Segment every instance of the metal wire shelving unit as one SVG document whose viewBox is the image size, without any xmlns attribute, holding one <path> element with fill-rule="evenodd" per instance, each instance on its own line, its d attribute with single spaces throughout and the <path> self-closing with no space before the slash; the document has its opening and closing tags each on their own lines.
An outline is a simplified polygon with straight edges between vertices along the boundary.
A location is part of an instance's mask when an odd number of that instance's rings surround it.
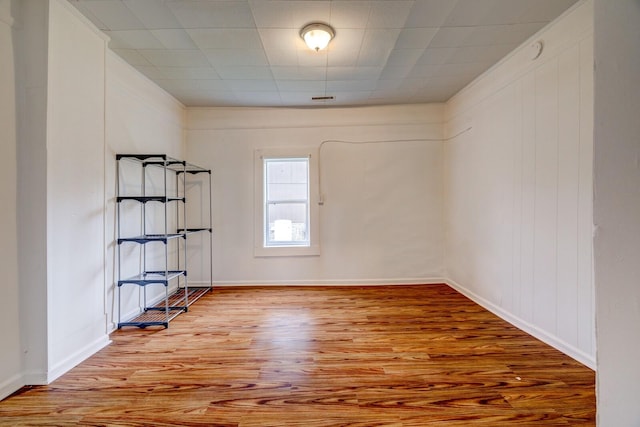
<svg viewBox="0 0 640 427">
<path fill-rule="evenodd" d="M 212 289 L 213 285 L 212 259 L 211 170 L 207 169 L 161 154 L 117 154 L 117 190 L 116 201 L 118 277 L 117 283 L 118 295 L 118 329 L 127 326 L 143 328 L 150 326 L 168 327 L 171 320 L 181 313 L 188 311 L 189 306 Z M 208 233 L 209 254 L 208 265 L 209 280 L 208 286 L 190 286 L 187 273 L 187 252 L 189 236 L 197 233 Z M 204 200 L 200 202 L 208 212 L 208 224 L 201 224 L 197 227 L 187 227 L 187 188 L 192 179 L 199 179 L 208 194 L 208 207 Z M 140 287 L 138 311 L 123 322 L 122 303 L 123 286 L 134 285 Z M 123 277 L 123 248 L 126 244 L 138 247 L 137 258 L 128 262 L 137 266 L 137 273 Z M 136 225 L 140 232 L 132 235 L 123 235 L 129 232 L 122 229 L 125 221 L 137 222 L 123 212 L 123 207 L 128 204 L 138 205 L 140 215 Z M 124 182 L 121 162 L 129 162 L 128 168 L 137 167 L 139 175 L 136 183 Z M 149 300 L 147 286 L 164 286 L 164 295 L 159 295 Z M 155 171 L 155 180 L 151 179 L 150 169 Z M 150 207 L 157 204 L 161 205 L 159 209 Z M 157 245 L 164 245 L 159 250 Z"/>
</svg>

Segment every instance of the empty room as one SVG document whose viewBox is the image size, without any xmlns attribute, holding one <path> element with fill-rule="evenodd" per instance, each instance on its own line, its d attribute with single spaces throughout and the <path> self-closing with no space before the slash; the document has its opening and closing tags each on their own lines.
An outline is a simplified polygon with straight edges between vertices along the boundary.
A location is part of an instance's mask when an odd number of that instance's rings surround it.
<svg viewBox="0 0 640 427">
<path fill-rule="evenodd" d="M 4 308 L 0 313 L 0 425 L 386 426 L 467 425 L 639 426 L 640 278 L 640 120 L 640 3 L 627 0 L 0 0 L 0 111 L 2 142 L 2 257 Z"/>
</svg>

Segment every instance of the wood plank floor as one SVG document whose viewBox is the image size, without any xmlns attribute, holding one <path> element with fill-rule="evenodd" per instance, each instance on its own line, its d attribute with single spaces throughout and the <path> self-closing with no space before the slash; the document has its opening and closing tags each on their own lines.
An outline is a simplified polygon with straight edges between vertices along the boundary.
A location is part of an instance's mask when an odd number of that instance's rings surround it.
<svg viewBox="0 0 640 427">
<path fill-rule="evenodd" d="M 115 426 L 463 426 L 595 426 L 595 372 L 504 322 L 445 285 L 416 286 L 342 287 L 284 287 L 222 288 L 207 295 L 171 323 L 169 329 L 123 329 L 112 334 L 113 343 L 48 386 L 25 388 L 0 403 L 0 424 L 14 426 L 58 425 Z"/>
</svg>

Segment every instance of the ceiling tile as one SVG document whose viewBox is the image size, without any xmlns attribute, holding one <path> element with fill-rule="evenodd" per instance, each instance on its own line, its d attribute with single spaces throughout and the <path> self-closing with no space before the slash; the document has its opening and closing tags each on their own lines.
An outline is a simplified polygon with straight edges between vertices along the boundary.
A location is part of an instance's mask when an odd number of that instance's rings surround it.
<svg viewBox="0 0 640 427">
<path fill-rule="evenodd" d="M 236 92 L 264 92 L 266 91 L 273 92 L 277 91 L 277 87 L 273 79 L 265 80 L 249 80 L 251 79 L 238 80 L 227 79 L 225 82 L 227 86 L 231 89 Z"/>
<path fill-rule="evenodd" d="M 394 96 L 410 97 L 417 90 L 421 89 L 425 84 L 425 79 L 408 79 L 410 80 L 405 80 L 399 85 L 395 87 L 382 88 L 372 91 L 378 96 L 384 95 L 385 96 Z"/>
<path fill-rule="evenodd" d="M 340 66 L 336 67 L 327 67 L 327 79 L 330 80 L 375 80 L 379 78 L 383 68 L 379 66 L 365 67 L 355 66 L 357 67 L 343 67 Z"/>
<path fill-rule="evenodd" d="M 150 32 L 159 40 L 166 49 L 196 49 L 197 47 L 186 31 L 181 29 L 157 29 Z"/>
<path fill-rule="evenodd" d="M 250 2 L 251 8 L 255 23 L 258 28 L 265 28 L 288 29 L 293 28 L 293 12 L 289 1 L 277 1 L 251 0 Z"/>
<path fill-rule="evenodd" d="M 361 49 L 365 33 L 365 29 L 352 29 L 348 28 L 346 29 L 337 29 L 335 37 L 331 42 L 328 48 L 331 51 L 341 51 L 339 50 L 358 51 Z"/>
<path fill-rule="evenodd" d="M 522 14 L 524 5 L 527 0 L 458 0 L 456 6 L 451 12 L 443 24 L 445 26 L 465 26 L 488 25 L 494 24 L 502 22 L 507 23 L 514 23 L 518 22 L 518 17 Z"/>
<path fill-rule="evenodd" d="M 157 79 L 156 82 L 167 90 L 188 91 L 193 91 L 197 90 L 206 91 L 219 91 L 230 90 L 226 82 L 219 79 L 202 79 L 198 80 L 184 79 Z"/>
<path fill-rule="evenodd" d="M 520 22 L 520 18 L 526 10 L 531 0 L 494 0 L 492 8 L 479 25 L 510 24 L 511 24 Z"/>
<path fill-rule="evenodd" d="M 403 79 L 389 79 L 385 80 L 381 79 L 382 80 L 378 80 L 376 86 L 375 91 L 379 92 L 382 91 L 392 91 L 398 89 L 403 81 Z"/>
<path fill-rule="evenodd" d="M 357 1 L 336 1 L 331 3 L 331 15 L 330 24 L 337 29 L 365 29 L 368 24 L 371 6 L 371 2 L 369 1 L 355 0 Z"/>
<path fill-rule="evenodd" d="M 196 67 L 192 68 L 188 67 L 157 67 L 164 76 L 165 79 L 173 79 L 196 80 L 210 80 L 221 79 L 213 67 Z"/>
<path fill-rule="evenodd" d="M 287 67 L 298 67 L 298 56 L 296 50 L 286 49 L 268 49 L 270 50 L 265 50 L 267 57 L 268 62 L 270 66 Z"/>
<path fill-rule="evenodd" d="M 382 71 L 382 67 L 329 67 L 327 70 L 327 80 L 358 80 L 362 79 L 367 80 L 378 79 Z"/>
<path fill-rule="evenodd" d="M 456 6 L 457 0 L 420 0 L 415 1 L 406 23 L 406 28 L 416 28 L 439 27 L 441 26 L 455 6 Z"/>
<path fill-rule="evenodd" d="M 164 1 L 152 0 L 123 0 L 126 6 L 147 29 L 177 29 L 181 28 L 179 22 Z"/>
<path fill-rule="evenodd" d="M 361 66 L 378 66 L 385 65 L 388 57 L 395 45 L 400 32 L 398 29 L 390 29 L 386 30 L 374 29 L 365 31 L 362 47 L 360 51 L 357 64 Z"/>
<path fill-rule="evenodd" d="M 459 91 L 459 87 L 447 86 L 432 86 L 426 88 L 423 92 L 422 90 L 418 96 L 414 92 L 413 99 L 416 102 L 424 103 L 427 100 L 432 100 L 430 102 L 444 102 L 449 99 Z"/>
<path fill-rule="evenodd" d="M 407 79 L 423 79 L 432 76 L 437 73 L 441 66 L 437 65 L 415 65 L 407 75 Z"/>
<path fill-rule="evenodd" d="M 472 63 L 448 64 L 439 65 L 432 78 L 436 78 L 450 76 L 465 76 L 470 79 L 483 72 L 490 67 L 494 63 L 483 63 L 476 62 Z"/>
<path fill-rule="evenodd" d="M 283 92 L 299 91 L 306 92 L 321 92 L 325 90 L 326 86 L 325 81 L 311 80 L 278 80 L 276 83 L 279 90 Z"/>
<path fill-rule="evenodd" d="M 112 30 L 143 29 L 144 26 L 125 4 L 121 2 L 93 0 L 87 0 L 82 3 L 94 16 L 99 16 L 99 20 L 105 26 L 102 29 Z"/>
<path fill-rule="evenodd" d="M 457 49 L 456 47 L 449 47 L 447 48 L 430 48 L 426 49 L 421 57 L 417 62 L 418 65 L 437 65 L 445 63 L 456 53 Z"/>
<path fill-rule="evenodd" d="M 267 80 L 273 78 L 269 67 L 237 66 L 215 66 L 216 70 L 222 79 L 245 80 Z"/>
<path fill-rule="evenodd" d="M 452 64 L 472 63 L 476 62 L 491 63 L 496 63 L 517 46 L 513 45 L 493 45 L 491 46 L 467 46 L 458 48 L 454 54 L 450 57 L 448 62 Z"/>
<path fill-rule="evenodd" d="M 258 28 L 266 28 L 293 29 L 298 31 L 305 25 L 312 22 L 325 22 L 329 23 L 331 20 L 331 2 L 320 0 L 308 1 L 274 0 L 267 1 L 261 0 L 252 0 L 249 2 L 252 11 L 255 24 Z"/>
<path fill-rule="evenodd" d="M 161 49 L 165 47 L 149 30 L 120 30 L 118 31 L 104 31 L 111 39 L 109 43 L 109 47 L 116 49 Z"/>
<path fill-rule="evenodd" d="M 429 47 L 457 47 L 469 40 L 474 30 L 474 27 L 441 27 L 432 40 Z"/>
<path fill-rule="evenodd" d="M 139 53 L 147 59 L 152 64 L 156 66 L 185 67 L 205 67 L 210 66 L 210 64 L 203 53 L 197 50 L 139 50 Z"/>
<path fill-rule="evenodd" d="M 302 67 L 326 67 L 328 59 L 328 54 L 326 50 L 318 52 L 313 51 L 307 48 L 297 49 L 298 61 L 298 65 Z"/>
<path fill-rule="evenodd" d="M 400 80 L 404 78 L 408 75 L 412 68 L 413 67 L 399 67 L 385 66 L 380 75 L 380 80 Z"/>
<path fill-rule="evenodd" d="M 366 104 L 373 91 L 343 91 L 336 95 L 335 96 L 335 102 L 340 102 L 341 105 L 361 105 Z"/>
<path fill-rule="evenodd" d="M 355 91 L 372 91 L 376 88 L 377 84 L 376 80 L 343 80 L 337 81 L 328 81 L 326 86 L 328 92 L 336 92 Z"/>
<path fill-rule="evenodd" d="M 283 104 L 279 99 L 280 94 L 276 91 L 271 92 L 267 92 L 236 91 L 234 94 L 236 99 L 235 104 L 240 103 L 245 106 L 263 106 L 266 104 L 270 104 L 273 106 L 279 106 Z"/>
<path fill-rule="evenodd" d="M 390 54 L 392 49 L 388 48 L 386 49 L 363 49 L 359 54 L 357 64 L 359 66 L 383 66 L 385 65 Z"/>
<path fill-rule="evenodd" d="M 297 30 L 293 29 L 285 29 L 281 28 L 277 29 L 267 28 L 259 28 L 258 32 L 261 44 L 267 52 L 273 50 L 289 50 L 300 49 L 306 46 L 300 36 Z"/>
<path fill-rule="evenodd" d="M 422 56 L 425 50 L 421 49 L 394 49 L 389 56 L 387 60 L 387 65 L 393 67 L 412 67 Z"/>
<path fill-rule="evenodd" d="M 210 0 L 169 0 L 166 4 L 184 28 L 192 29 L 197 28 L 254 28 L 255 26 L 252 13 L 248 3 L 244 1 Z"/>
<path fill-rule="evenodd" d="M 461 88 L 470 80 L 474 78 L 481 73 L 477 73 L 469 76 L 465 75 L 448 75 L 436 76 L 431 78 L 427 80 L 427 87 L 448 87 L 450 88 L 455 87 Z"/>
<path fill-rule="evenodd" d="M 324 67 L 286 67 L 272 66 L 271 69 L 274 78 L 278 80 L 325 80 L 327 73 L 327 69 Z"/>
<path fill-rule="evenodd" d="M 191 38 L 200 49 L 213 49 L 218 48 L 241 49 L 262 49 L 262 43 L 259 35 L 256 29 L 226 29 L 216 28 L 214 29 L 188 29 L 187 32 Z"/>
<path fill-rule="evenodd" d="M 263 50 L 261 49 L 245 49 L 241 51 L 237 49 L 208 49 L 203 51 L 210 63 L 219 66 L 267 66 L 268 62 Z"/>
<path fill-rule="evenodd" d="M 369 49 L 373 50 L 378 49 L 393 49 L 395 46 L 401 31 L 400 29 L 367 29 L 363 37 L 362 49 Z"/>
<path fill-rule="evenodd" d="M 297 91 L 293 92 L 280 92 L 280 97 L 283 105 L 298 105 L 303 106 L 318 105 L 322 105 L 311 100 L 312 97 L 321 96 L 325 96 L 325 93 L 322 91 Z"/>
<path fill-rule="evenodd" d="M 437 28 L 406 28 L 401 31 L 396 42 L 395 47 L 397 49 L 424 49 L 428 47 L 437 32 Z"/>
<path fill-rule="evenodd" d="M 368 105 L 383 105 L 402 104 L 406 104 L 410 103 L 407 98 L 403 98 L 399 96 L 393 96 L 396 94 L 389 94 L 388 96 L 382 95 L 372 92 L 367 100 L 363 101 Z"/>
<path fill-rule="evenodd" d="M 401 91 L 406 91 L 413 90 L 413 94 L 423 91 L 427 85 L 428 79 L 425 78 L 413 79 L 410 78 L 403 81 L 399 89 Z"/>
<path fill-rule="evenodd" d="M 332 1 L 320 0 L 315 0 L 311 1 L 288 1 L 287 4 L 291 10 L 292 16 L 292 27 L 299 30 L 311 22 L 325 22 L 330 23 L 331 19 L 330 6 Z"/>
<path fill-rule="evenodd" d="M 577 0 L 538 0 L 527 2 L 527 7 L 523 14 L 519 18 L 519 22 L 547 22 L 554 19 L 575 4 Z"/>
<path fill-rule="evenodd" d="M 359 54 L 359 49 L 355 50 L 339 49 L 333 49 L 328 52 L 328 63 L 327 63 L 329 67 L 351 67 L 356 66 L 358 60 Z"/>
<path fill-rule="evenodd" d="M 164 77 L 163 76 L 163 75 L 157 68 L 153 66 L 148 66 L 140 65 L 135 67 L 135 68 L 147 77 L 155 81 L 156 79 Z"/>
<path fill-rule="evenodd" d="M 481 26 L 475 27 L 466 40 L 459 45 L 463 46 L 478 46 L 504 44 L 520 44 L 543 27 L 545 23 L 526 23 L 524 24 L 498 25 L 486 26 Z"/>
<path fill-rule="evenodd" d="M 112 48 L 111 50 L 131 65 L 135 66 L 142 65 L 148 66 L 153 65 L 136 50 L 130 49 L 120 49 Z"/>
<path fill-rule="evenodd" d="M 371 9 L 367 26 L 368 29 L 387 29 L 391 28 L 400 29 L 404 27 L 414 2 L 415 1 L 407 1 L 398 0 L 394 1 L 371 1 Z"/>
</svg>

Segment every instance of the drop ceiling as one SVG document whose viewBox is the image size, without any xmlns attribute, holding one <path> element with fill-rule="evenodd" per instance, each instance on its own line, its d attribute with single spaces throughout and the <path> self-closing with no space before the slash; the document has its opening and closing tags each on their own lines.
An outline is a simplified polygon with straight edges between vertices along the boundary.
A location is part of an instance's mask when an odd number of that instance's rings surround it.
<svg viewBox="0 0 640 427">
<path fill-rule="evenodd" d="M 340 106 L 438 102 L 445 101 L 527 39 L 579 0 L 331 0 L 68 0 L 110 38 L 109 48 L 187 106 Z M 309 50 L 298 33 L 306 24 L 319 21 L 330 24 L 337 34 L 327 49 L 317 52 Z M 334 100 L 318 102 L 311 98 L 333 96 Z"/>
</svg>

